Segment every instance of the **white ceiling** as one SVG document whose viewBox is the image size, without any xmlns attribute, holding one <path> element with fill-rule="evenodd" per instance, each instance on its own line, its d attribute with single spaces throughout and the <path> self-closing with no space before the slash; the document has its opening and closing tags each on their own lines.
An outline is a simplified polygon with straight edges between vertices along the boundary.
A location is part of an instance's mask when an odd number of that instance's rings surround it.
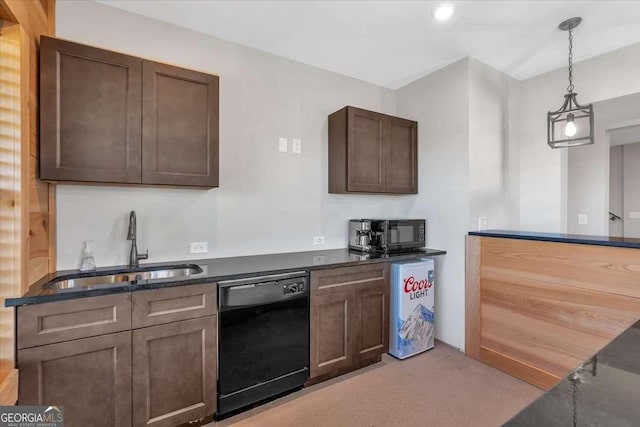
<svg viewBox="0 0 640 427">
<path fill-rule="evenodd" d="M 97 0 L 106 4 L 332 71 L 395 89 L 465 56 L 471 56 L 518 79 L 524 79 L 567 65 L 567 34 L 556 28 L 563 19 L 575 16 L 583 16 L 583 24 L 574 31 L 574 59 L 578 61 L 640 41 L 640 1 L 452 1 L 456 8 L 453 18 L 445 22 L 435 22 L 431 14 L 435 7 L 444 2 L 422 1 L 289 1 Z"/>
</svg>

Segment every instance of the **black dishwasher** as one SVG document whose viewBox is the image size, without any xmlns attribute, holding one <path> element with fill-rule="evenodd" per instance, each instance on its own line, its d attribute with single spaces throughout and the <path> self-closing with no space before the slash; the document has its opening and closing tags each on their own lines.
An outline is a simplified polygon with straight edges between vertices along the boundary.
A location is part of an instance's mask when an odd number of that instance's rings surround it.
<svg viewBox="0 0 640 427">
<path fill-rule="evenodd" d="M 307 271 L 229 281 L 219 283 L 218 353 L 218 401 L 216 418 L 220 419 L 263 401 L 302 387 L 309 377 L 309 289 Z"/>
</svg>

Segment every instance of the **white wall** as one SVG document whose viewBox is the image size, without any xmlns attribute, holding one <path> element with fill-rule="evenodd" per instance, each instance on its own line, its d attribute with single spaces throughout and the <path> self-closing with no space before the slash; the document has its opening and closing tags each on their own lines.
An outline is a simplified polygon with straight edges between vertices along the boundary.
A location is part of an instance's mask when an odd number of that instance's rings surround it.
<svg viewBox="0 0 640 427">
<path fill-rule="evenodd" d="M 438 318 L 436 325 L 436 337 L 459 348 L 464 348 L 464 236 L 469 223 L 468 157 L 469 119 L 468 115 L 469 89 L 469 59 L 463 59 L 397 90 L 397 115 L 419 121 L 418 139 L 419 143 L 419 192 L 409 216 L 428 218 L 429 246 L 446 248 L 448 254 L 436 263 L 438 286 L 436 293 L 436 303 Z"/>
<path fill-rule="evenodd" d="M 623 145 L 610 147 L 610 154 L 609 158 L 610 163 L 609 196 L 609 211 L 624 218 L 623 203 Z M 621 237 L 623 234 L 623 220 L 609 221 L 609 236 Z"/>
<path fill-rule="evenodd" d="M 597 105 L 594 105 L 594 145 L 573 147 L 567 153 L 567 232 L 573 234 L 600 235 L 608 235 L 609 231 L 608 211 L 609 197 L 609 142 L 606 132 L 606 123 L 599 117 Z M 587 224 L 578 224 L 578 215 L 587 215 Z"/>
<path fill-rule="evenodd" d="M 517 226 L 516 218 L 519 200 L 515 196 L 517 189 L 517 173 L 518 169 L 517 146 L 509 144 L 509 130 L 512 120 L 509 105 L 510 93 L 517 81 L 497 70 L 475 59 L 469 59 L 469 180 L 468 180 L 470 211 L 468 230 L 478 229 L 478 217 L 487 218 L 487 227 L 491 229 L 511 229 Z"/>
<path fill-rule="evenodd" d="M 397 114 L 419 121 L 419 184 L 420 192 L 410 213 L 414 217 L 425 217 L 429 219 L 429 244 L 447 249 L 447 256 L 437 264 L 439 285 L 436 295 L 438 315 L 436 335 L 443 341 L 460 348 L 464 348 L 465 312 L 465 236 L 470 229 L 477 229 L 479 216 L 486 216 L 491 228 L 507 228 L 511 227 L 510 160 L 514 156 L 508 145 L 508 130 L 509 124 L 508 103 L 510 86 L 514 82 L 502 73 L 474 59 L 466 58 L 431 74 L 398 90 L 396 100 Z"/>
<path fill-rule="evenodd" d="M 510 143 L 517 145 L 520 160 L 519 171 L 519 195 L 520 199 L 519 228 L 524 230 L 558 232 L 567 230 L 567 184 L 568 158 L 566 149 L 553 150 L 548 147 L 546 139 L 546 112 L 560 108 L 567 85 L 567 72 L 566 67 L 519 82 L 519 89 L 511 92 L 513 106 L 518 116 L 517 123 L 510 132 Z M 634 93 L 640 92 L 640 42 L 615 51 L 574 64 L 574 80 L 580 103 L 591 103 Z"/>
<path fill-rule="evenodd" d="M 190 241 L 209 241 L 209 257 L 316 249 L 312 245 L 312 236 L 325 235 L 327 248 L 346 247 L 346 220 L 355 217 L 408 216 L 416 196 L 388 196 L 330 195 L 327 191 L 327 115 L 348 104 L 389 113 L 395 113 L 395 92 L 218 39 L 92 2 L 58 2 L 57 7 L 57 37 L 220 75 L 220 188 L 207 191 L 177 189 L 59 185 L 57 191 L 57 233 L 58 269 L 77 268 L 82 240 L 93 239 L 97 263 L 102 266 L 124 264 L 127 258 L 126 223 L 130 209 L 138 211 L 139 249 L 149 248 L 151 262 L 195 258 L 188 253 Z M 303 155 L 277 152 L 277 140 L 282 137 L 303 139 Z"/>
<path fill-rule="evenodd" d="M 640 210 L 640 143 L 630 143 L 622 146 L 623 154 L 623 213 L 619 216 L 622 216 L 624 221 L 623 226 L 623 237 L 640 238 L 640 218 L 637 217 Z"/>
<path fill-rule="evenodd" d="M 634 133 L 626 130 L 636 128 L 628 125 L 640 122 L 640 93 L 594 102 L 594 145 L 574 147 L 567 151 L 568 162 L 567 167 L 567 232 L 576 234 L 607 235 L 609 231 L 609 212 L 610 146 L 612 137 L 620 139 L 625 137 L 637 142 L 633 137 Z M 587 215 L 587 224 L 578 224 L 578 214 Z M 639 185 L 640 181 L 634 184 Z"/>
</svg>

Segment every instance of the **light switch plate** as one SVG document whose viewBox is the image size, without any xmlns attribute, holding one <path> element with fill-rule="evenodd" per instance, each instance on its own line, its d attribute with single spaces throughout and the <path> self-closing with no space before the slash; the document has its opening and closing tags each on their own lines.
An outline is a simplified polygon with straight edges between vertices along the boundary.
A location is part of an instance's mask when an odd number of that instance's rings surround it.
<svg viewBox="0 0 640 427">
<path fill-rule="evenodd" d="M 313 239 L 313 245 L 324 245 L 325 243 L 325 237 L 323 236 L 314 236 Z"/>
<path fill-rule="evenodd" d="M 190 245 L 190 253 L 193 254 L 204 253 L 208 253 L 208 242 L 191 242 Z"/>
<path fill-rule="evenodd" d="M 292 152 L 296 154 L 301 154 L 302 150 L 302 140 L 300 139 L 292 139 Z"/>
<path fill-rule="evenodd" d="M 279 138 L 279 152 L 286 153 L 288 150 L 288 142 L 287 138 Z"/>
<path fill-rule="evenodd" d="M 487 217 L 479 217 L 478 220 L 478 230 L 480 231 L 487 230 L 488 226 L 488 222 Z"/>
<path fill-rule="evenodd" d="M 578 217 L 578 224 L 581 225 L 587 225 L 588 223 L 588 218 L 586 214 L 579 214 Z"/>
</svg>

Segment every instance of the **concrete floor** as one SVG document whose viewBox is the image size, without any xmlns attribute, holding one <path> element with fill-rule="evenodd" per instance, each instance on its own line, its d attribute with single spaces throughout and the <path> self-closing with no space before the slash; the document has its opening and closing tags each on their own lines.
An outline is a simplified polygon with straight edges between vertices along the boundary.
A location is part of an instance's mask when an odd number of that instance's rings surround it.
<svg viewBox="0 0 640 427">
<path fill-rule="evenodd" d="M 208 424 L 209 427 L 227 427 L 272 426 L 276 427 L 355 426 L 377 427 L 390 426 L 442 426 L 499 426 L 540 395 L 542 391 L 517 379 L 467 357 L 462 353 L 439 342 L 435 348 L 427 352 L 402 361 L 385 355 L 382 362 L 358 371 L 308 388 L 220 422 Z"/>
</svg>

